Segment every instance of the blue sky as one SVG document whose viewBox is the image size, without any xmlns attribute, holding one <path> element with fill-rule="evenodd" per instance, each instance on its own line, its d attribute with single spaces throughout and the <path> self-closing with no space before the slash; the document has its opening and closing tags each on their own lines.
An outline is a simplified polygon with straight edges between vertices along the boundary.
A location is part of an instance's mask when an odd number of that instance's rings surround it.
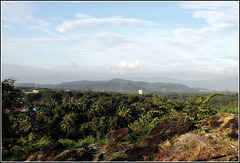
<svg viewBox="0 0 240 163">
<path fill-rule="evenodd" d="M 14 77 L 19 82 L 57 83 L 74 80 L 106 80 L 114 78 L 120 78 L 141 80 L 141 77 L 150 78 L 161 76 L 185 80 L 204 80 L 222 77 L 238 76 L 239 48 L 239 2 L 224 1 L 216 2 L 203 1 L 195 2 L 183 2 L 179 1 L 173 2 L 141 2 L 103 2 L 63 2 L 59 1 L 47 2 L 6 2 L 1 2 L 2 14 L 2 78 Z"/>
</svg>

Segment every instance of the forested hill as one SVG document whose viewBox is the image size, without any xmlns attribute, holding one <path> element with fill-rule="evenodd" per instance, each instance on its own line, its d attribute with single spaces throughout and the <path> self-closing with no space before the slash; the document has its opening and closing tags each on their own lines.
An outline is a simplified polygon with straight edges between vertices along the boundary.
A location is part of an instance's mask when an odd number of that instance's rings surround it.
<svg viewBox="0 0 240 163">
<path fill-rule="evenodd" d="M 81 81 L 65 82 L 58 84 L 45 84 L 25 83 L 16 83 L 15 86 L 20 87 L 29 87 L 36 88 L 34 87 L 41 88 L 57 89 L 72 90 L 87 90 L 89 89 L 95 91 L 136 91 L 140 89 L 141 89 L 145 91 L 164 92 L 162 91 L 171 92 L 201 92 L 199 91 L 211 92 L 211 90 L 209 90 L 202 88 L 191 88 L 187 86 L 181 84 L 167 83 L 150 83 L 139 81 L 134 81 L 119 79 L 111 79 L 113 80 L 105 81 L 89 81 L 85 80 Z"/>
</svg>

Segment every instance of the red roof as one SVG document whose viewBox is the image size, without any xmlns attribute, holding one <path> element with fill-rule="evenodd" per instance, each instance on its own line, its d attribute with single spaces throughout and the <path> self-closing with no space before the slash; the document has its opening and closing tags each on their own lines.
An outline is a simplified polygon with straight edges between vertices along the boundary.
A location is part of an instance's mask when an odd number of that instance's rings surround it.
<svg viewBox="0 0 240 163">
<path fill-rule="evenodd" d="M 15 108 L 14 110 L 16 111 L 23 110 L 23 108 Z"/>
</svg>

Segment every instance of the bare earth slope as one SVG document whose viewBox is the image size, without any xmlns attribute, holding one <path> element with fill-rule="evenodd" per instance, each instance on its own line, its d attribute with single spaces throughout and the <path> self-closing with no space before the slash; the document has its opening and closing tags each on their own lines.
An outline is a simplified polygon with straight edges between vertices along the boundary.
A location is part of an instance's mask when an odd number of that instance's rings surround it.
<svg viewBox="0 0 240 163">
<path fill-rule="evenodd" d="M 28 158 L 27 161 L 92 161 L 148 161 L 238 161 L 239 148 L 238 135 L 238 115 L 228 114 L 222 114 L 211 118 L 206 118 L 198 123 L 201 127 L 201 129 L 192 131 L 192 122 L 186 122 L 182 124 L 166 123 L 160 124 L 153 129 L 151 133 L 152 137 L 142 140 L 140 146 L 136 146 L 129 141 L 125 140 L 129 132 L 129 128 L 120 129 L 116 131 L 111 131 L 104 137 L 115 141 L 110 141 L 109 145 L 101 146 L 98 144 L 90 144 L 86 149 L 66 149 L 58 142 L 42 150 L 37 152 Z"/>
</svg>

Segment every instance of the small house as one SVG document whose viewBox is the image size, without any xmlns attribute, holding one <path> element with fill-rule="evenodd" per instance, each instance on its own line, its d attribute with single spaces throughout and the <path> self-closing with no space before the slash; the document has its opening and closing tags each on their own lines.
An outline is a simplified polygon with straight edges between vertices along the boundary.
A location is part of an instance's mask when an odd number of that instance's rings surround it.
<svg viewBox="0 0 240 163">
<path fill-rule="evenodd" d="M 141 96 L 143 94 L 143 90 L 138 90 L 138 92 Z"/>
</svg>

